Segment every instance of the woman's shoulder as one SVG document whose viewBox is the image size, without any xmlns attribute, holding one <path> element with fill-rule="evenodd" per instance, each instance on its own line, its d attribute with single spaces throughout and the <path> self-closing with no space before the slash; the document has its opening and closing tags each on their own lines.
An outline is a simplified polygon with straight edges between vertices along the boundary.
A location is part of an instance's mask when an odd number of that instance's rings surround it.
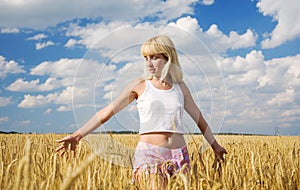
<svg viewBox="0 0 300 190">
<path fill-rule="evenodd" d="M 129 85 L 129 86 L 132 90 L 133 91 L 137 93 L 137 94 L 141 94 L 141 92 L 143 92 L 145 88 L 146 84 L 145 86 L 145 79 L 141 77 L 139 78 L 137 78 L 131 81 Z"/>
<path fill-rule="evenodd" d="M 187 86 L 184 81 L 180 82 L 177 83 L 184 95 L 185 95 L 190 92 L 189 91 L 189 90 Z"/>
<path fill-rule="evenodd" d="M 144 78 L 140 77 L 138 78 L 137 78 L 131 81 L 130 84 L 136 86 L 137 85 L 141 85 L 145 84 L 145 80 L 146 81 Z"/>
</svg>

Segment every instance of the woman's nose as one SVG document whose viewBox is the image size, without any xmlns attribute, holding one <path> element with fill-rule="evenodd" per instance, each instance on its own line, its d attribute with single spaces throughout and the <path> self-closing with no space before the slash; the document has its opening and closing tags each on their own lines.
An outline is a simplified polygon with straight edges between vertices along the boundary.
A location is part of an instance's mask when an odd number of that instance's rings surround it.
<svg viewBox="0 0 300 190">
<path fill-rule="evenodd" d="M 153 60 L 149 59 L 147 60 L 146 61 L 147 65 L 152 67 L 153 65 L 152 61 Z"/>
</svg>

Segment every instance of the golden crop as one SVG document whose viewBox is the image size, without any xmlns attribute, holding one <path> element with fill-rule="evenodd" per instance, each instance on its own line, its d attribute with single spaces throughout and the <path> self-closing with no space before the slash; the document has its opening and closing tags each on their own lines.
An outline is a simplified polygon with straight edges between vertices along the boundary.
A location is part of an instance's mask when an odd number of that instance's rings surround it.
<svg viewBox="0 0 300 190">
<path fill-rule="evenodd" d="M 43 134 L 39 135 L 29 134 L 25 135 L 13 134 L 8 135 L 0 135 L 1 149 L 0 156 L 1 160 L 0 167 L 0 189 L 75 189 L 129 189 L 137 189 L 135 185 L 131 183 L 131 170 L 130 165 L 132 152 L 123 152 L 116 147 L 111 146 L 110 141 L 116 141 L 123 145 L 134 148 L 138 140 L 138 135 L 107 135 L 105 136 L 109 141 L 100 141 L 104 135 L 95 135 L 96 145 L 89 141 L 89 144 L 83 141 L 79 144 L 74 157 L 71 152 L 67 156 L 61 157 L 54 152 L 57 145 L 56 141 L 65 135 Z M 226 189 L 230 190 L 251 189 L 300 189 L 300 137 L 272 136 L 217 136 L 218 140 L 229 152 L 226 156 L 226 163 L 218 164 L 215 170 L 212 166 L 215 158 L 211 149 L 206 147 L 201 135 L 194 135 L 189 139 L 188 144 L 191 160 L 191 177 L 189 178 L 180 174 L 175 178 L 171 178 L 168 189 Z M 98 145 L 107 153 L 108 149 L 103 148 L 108 147 L 117 149 L 115 157 L 109 157 L 99 156 L 94 147 Z M 124 166 L 106 161 L 120 156 L 119 161 L 124 161 Z"/>
</svg>

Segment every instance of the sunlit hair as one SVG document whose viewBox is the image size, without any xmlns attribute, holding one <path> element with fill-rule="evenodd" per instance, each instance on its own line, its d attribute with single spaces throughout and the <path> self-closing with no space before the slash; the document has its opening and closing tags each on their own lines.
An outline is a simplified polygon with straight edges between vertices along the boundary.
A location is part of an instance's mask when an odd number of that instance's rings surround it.
<svg viewBox="0 0 300 190">
<path fill-rule="evenodd" d="M 180 64 L 178 58 L 177 52 L 175 48 L 174 44 L 171 39 L 167 36 L 163 35 L 153 37 L 145 42 L 144 43 L 141 48 L 141 52 L 142 56 L 146 56 L 158 54 L 163 54 L 168 60 L 163 69 L 160 77 L 160 81 L 167 80 L 172 80 L 168 82 L 177 83 L 178 83 L 183 81 L 183 77 Z M 152 77 L 151 75 L 146 68 L 144 70 L 146 79 Z"/>
</svg>

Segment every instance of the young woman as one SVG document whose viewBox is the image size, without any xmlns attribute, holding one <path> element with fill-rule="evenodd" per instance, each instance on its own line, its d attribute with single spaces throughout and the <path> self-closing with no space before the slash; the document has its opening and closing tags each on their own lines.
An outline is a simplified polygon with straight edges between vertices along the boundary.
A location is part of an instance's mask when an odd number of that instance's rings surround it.
<svg viewBox="0 0 300 190">
<path fill-rule="evenodd" d="M 185 132 L 182 119 L 184 110 L 191 116 L 212 148 L 217 158 L 223 161 L 226 150 L 218 144 L 211 131 L 208 125 L 194 101 L 188 88 L 183 81 L 183 77 L 176 50 L 174 44 L 168 36 L 161 35 L 152 38 L 145 42 L 141 48 L 141 53 L 145 59 L 145 79 L 137 79 L 128 84 L 119 97 L 98 112 L 81 128 L 72 134 L 56 142 L 63 143 L 55 150 L 63 155 L 70 145 L 72 151 L 75 151 L 76 146 L 81 139 L 107 121 L 115 114 L 131 103 L 132 101 L 136 100 L 140 121 L 140 138 L 136 149 L 134 158 L 133 179 L 138 182 L 145 173 L 150 179 L 158 173 L 160 186 L 163 190 L 166 185 L 166 178 L 181 170 L 184 172 L 189 172 L 190 162 L 186 143 L 183 136 Z"/>
</svg>

